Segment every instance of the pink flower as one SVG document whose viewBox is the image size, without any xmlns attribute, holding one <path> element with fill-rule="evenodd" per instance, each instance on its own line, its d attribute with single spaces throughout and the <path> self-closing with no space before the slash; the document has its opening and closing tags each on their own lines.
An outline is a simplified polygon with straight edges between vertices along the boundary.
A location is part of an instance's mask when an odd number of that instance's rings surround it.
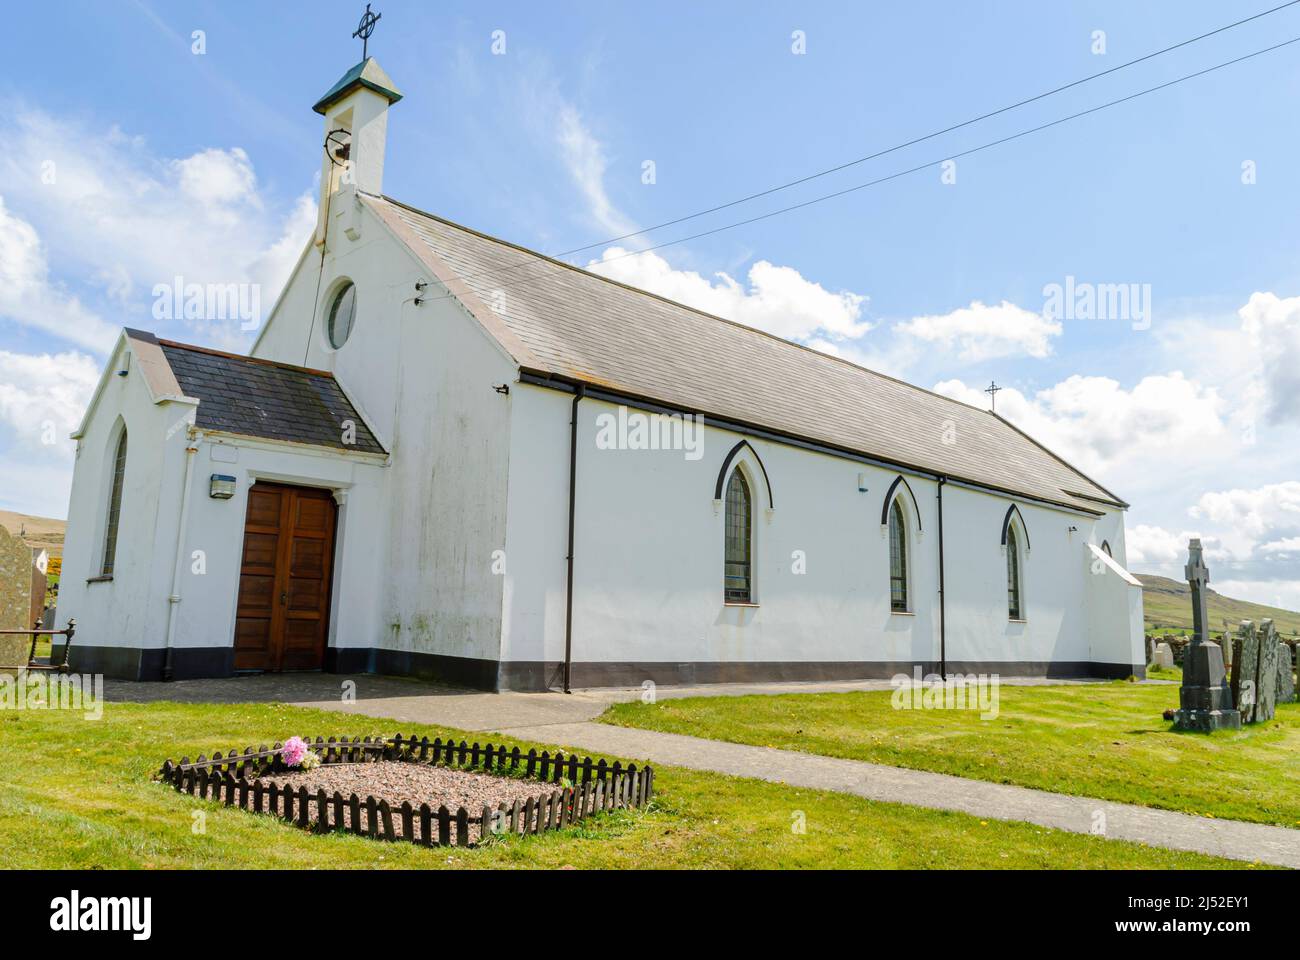
<svg viewBox="0 0 1300 960">
<path fill-rule="evenodd" d="M 288 739 L 279 753 L 288 767 L 298 767 L 308 751 L 308 745 L 301 737 L 295 736 Z"/>
</svg>

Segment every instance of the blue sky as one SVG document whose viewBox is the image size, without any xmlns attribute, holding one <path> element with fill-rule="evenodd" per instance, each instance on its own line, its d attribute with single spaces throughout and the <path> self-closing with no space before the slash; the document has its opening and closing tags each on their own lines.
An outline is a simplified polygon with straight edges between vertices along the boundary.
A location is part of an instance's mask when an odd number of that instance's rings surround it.
<svg viewBox="0 0 1300 960">
<path fill-rule="evenodd" d="M 991 377 L 1005 386 L 998 409 L 1127 498 L 1133 567 L 1178 575 L 1187 534 L 1206 536 L 1217 585 L 1257 600 L 1300 606 L 1300 412 L 1292 400 L 1300 375 L 1300 265 L 1297 261 L 1300 44 L 958 161 L 950 184 L 933 168 L 788 215 L 608 263 L 609 273 L 976 403 Z M 406 96 L 390 111 L 385 191 L 401 200 L 546 252 L 567 250 L 721 203 L 938 129 L 1264 10 L 1274 3 L 1129 2 L 709 3 L 389 3 L 370 48 Z M 357 3 L 141 3 L 53 3 L 31 8 L 0 39 L 0 130 L 10 150 L 0 169 L 0 508 L 63 516 L 72 462 L 67 440 L 117 327 L 134 324 L 177 338 L 241 348 L 249 338 L 229 324 L 154 320 L 152 286 L 179 274 L 198 282 L 256 281 L 267 309 L 311 227 L 322 127 L 310 106 L 359 56 Z M 1300 35 L 1300 5 L 1010 113 L 777 195 L 618 245 L 632 251 L 925 163 Z M 1045 317 L 1046 284 L 1149 284 L 1151 323 Z M 574 261 L 599 260 L 607 245 L 597 245 Z M 493 54 L 493 31 L 504 31 L 505 53 Z M 803 31 L 806 53 L 793 52 L 793 32 Z M 654 184 L 643 183 L 644 161 L 654 161 Z"/>
</svg>

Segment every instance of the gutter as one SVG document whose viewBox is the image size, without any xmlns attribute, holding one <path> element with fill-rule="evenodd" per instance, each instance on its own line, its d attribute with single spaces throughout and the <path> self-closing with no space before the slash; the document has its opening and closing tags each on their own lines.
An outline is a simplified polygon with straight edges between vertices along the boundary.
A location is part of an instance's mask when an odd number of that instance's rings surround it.
<svg viewBox="0 0 1300 960">
<path fill-rule="evenodd" d="M 187 526 L 190 501 L 194 457 L 200 441 L 197 433 L 192 433 L 186 448 L 186 456 L 181 494 L 182 498 L 179 515 L 173 568 L 172 587 L 168 600 L 166 640 L 162 678 L 165 682 L 174 680 L 173 661 L 173 649 L 176 624 L 176 607 L 181 602 L 180 587 L 181 571 L 184 559 L 185 533 Z"/>
<path fill-rule="evenodd" d="M 740 435 L 762 439 L 799 449 L 803 449 L 936 482 L 943 476 L 949 483 L 982 493 L 1039 504 L 1066 513 L 1093 520 L 1104 515 L 1105 509 L 1092 510 L 1024 492 L 982 483 L 952 478 L 935 471 L 870 455 L 739 421 L 677 407 L 616 390 L 587 387 L 583 382 L 572 378 L 549 374 L 541 375 L 521 368 L 519 382 L 571 394 L 581 387 L 590 398 L 655 413 L 672 414 L 692 413 L 701 418 L 704 424 Z M 1103 504 L 1106 509 L 1124 509 L 1123 503 Z"/>
<path fill-rule="evenodd" d="M 571 694 L 572 628 L 574 579 L 577 444 L 578 440 L 578 405 L 585 395 L 585 385 L 579 384 L 575 388 L 571 411 L 570 434 L 570 466 L 568 512 L 568 534 L 565 627 L 565 652 L 563 674 L 563 693 Z"/>
<path fill-rule="evenodd" d="M 937 483 L 938 541 L 939 608 L 940 644 L 940 678 L 946 681 L 946 620 L 945 597 L 944 531 L 943 520 L 943 489 L 947 481 L 947 477 L 940 476 Z"/>
</svg>

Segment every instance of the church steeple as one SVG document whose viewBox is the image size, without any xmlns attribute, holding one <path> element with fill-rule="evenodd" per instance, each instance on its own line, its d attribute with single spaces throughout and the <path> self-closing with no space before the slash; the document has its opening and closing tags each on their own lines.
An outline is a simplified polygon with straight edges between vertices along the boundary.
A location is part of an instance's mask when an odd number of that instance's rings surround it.
<svg viewBox="0 0 1300 960">
<path fill-rule="evenodd" d="M 321 187 L 316 244 L 325 243 L 327 227 L 326 217 L 333 195 L 347 186 L 372 195 L 381 195 L 385 154 L 387 109 L 403 96 L 374 58 L 367 58 L 346 72 L 314 106 L 313 110 L 325 117 L 324 130 L 325 155 L 322 160 Z"/>
<path fill-rule="evenodd" d="M 313 106 L 313 110 L 326 117 L 316 244 L 323 245 L 327 239 L 329 210 L 335 195 L 345 188 L 376 195 L 381 195 L 386 139 L 386 116 L 388 107 L 402 98 L 402 94 L 376 60 L 368 56 L 368 41 L 381 15 L 372 13 L 369 2 L 353 36 L 363 40 L 363 59 L 343 75 Z"/>
</svg>

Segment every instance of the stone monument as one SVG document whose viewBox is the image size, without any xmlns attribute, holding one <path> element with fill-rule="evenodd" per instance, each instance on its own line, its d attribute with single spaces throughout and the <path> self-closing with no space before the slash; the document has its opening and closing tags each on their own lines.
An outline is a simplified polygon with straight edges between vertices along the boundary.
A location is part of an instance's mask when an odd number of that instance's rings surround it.
<svg viewBox="0 0 1300 960">
<path fill-rule="evenodd" d="M 1261 620 L 1259 637 L 1260 645 L 1259 668 L 1255 723 L 1274 719 L 1277 699 L 1277 684 L 1279 643 L 1273 619 Z"/>
<path fill-rule="evenodd" d="M 1232 641 L 1234 666 L 1230 683 L 1233 701 L 1238 707 L 1247 723 L 1253 718 L 1253 707 L 1258 671 L 1259 645 L 1256 624 L 1252 621 L 1244 620 L 1239 623 L 1237 632 Z"/>
<path fill-rule="evenodd" d="M 1279 643 L 1278 648 L 1277 679 L 1277 694 L 1276 698 L 1278 703 L 1287 703 L 1295 701 L 1296 697 L 1295 683 L 1293 673 L 1292 651 L 1289 645 L 1285 643 Z"/>
<path fill-rule="evenodd" d="M 1232 692 L 1227 685 L 1221 647 L 1209 639 L 1206 588 L 1209 581 L 1209 573 L 1203 562 L 1202 545 L 1198 538 L 1189 541 L 1189 559 L 1184 571 L 1191 590 L 1193 614 L 1193 635 L 1183 657 L 1183 678 L 1180 690 L 1180 708 L 1175 715 L 1175 728 L 1182 730 L 1209 732 L 1219 729 L 1235 729 L 1240 727 L 1242 716 L 1234 707 Z"/>
<path fill-rule="evenodd" d="M 1243 621 L 1235 641 L 1234 666 L 1231 685 L 1233 700 L 1238 706 L 1244 723 L 1253 723 L 1271 720 L 1274 716 L 1278 690 L 1278 666 L 1279 644 L 1272 619 L 1263 619 L 1257 625 L 1250 621 Z"/>
<path fill-rule="evenodd" d="M 1171 669 L 1174 667 L 1174 656 L 1171 646 L 1166 642 L 1155 642 L 1151 662 L 1153 666 Z"/>
</svg>

